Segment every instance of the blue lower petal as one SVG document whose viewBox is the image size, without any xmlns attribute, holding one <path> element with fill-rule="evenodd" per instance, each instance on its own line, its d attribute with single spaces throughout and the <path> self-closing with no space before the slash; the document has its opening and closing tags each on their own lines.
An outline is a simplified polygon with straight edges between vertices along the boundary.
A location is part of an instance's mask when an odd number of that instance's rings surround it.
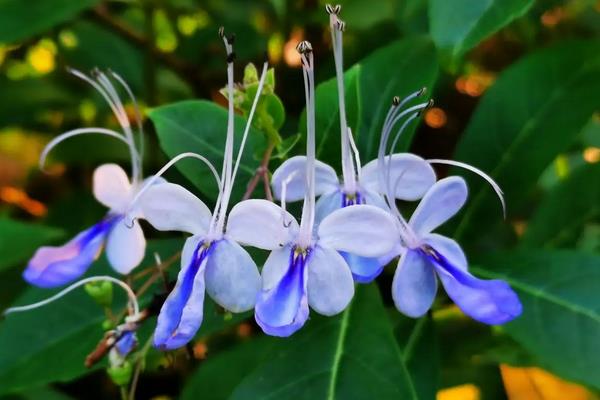
<svg viewBox="0 0 600 400">
<path fill-rule="evenodd" d="M 29 262 L 23 274 L 23 278 L 29 283 L 39 287 L 50 288 L 67 284 L 83 275 L 99 254 L 107 235 L 113 227 L 122 217 L 118 216 L 109 216 L 97 224 L 79 234 L 65 245 L 59 247 L 47 246 L 39 248 Z"/>
<path fill-rule="evenodd" d="M 340 252 L 340 253 L 349 265 L 355 282 L 362 283 L 371 283 L 382 271 L 385 264 L 381 263 L 379 258 L 373 258 L 363 257 L 345 252 Z"/>
<path fill-rule="evenodd" d="M 288 270 L 277 284 L 269 290 L 263 290 L 259 295 L 255 310 L 255 319 L 264 332 L 270 335 L 284 337 L 290 336 L 302 327 L 308 318 L 309 310 L 307 296 L 307 274 L 306 263 L 311 254 L 295 256 L 295 247 L 290 247 L 290 255 L 288 261 Z"/>
<path fill-rule="evenodd" d="M 519 316 L 522 311 L 522 305 L 517 295 L 506 282 L 499 280 L 482 280 L 451 264 L 448 259 L 434 249 L 432 252 L 422 252 L 432 263 L 436 269 L 444 287 L 449 296 L 465 314 L 480 322 L 493 325 L 506 323 Z"/>
<path fill-rule="evenodd" d="M 205 293 L 204 272 L 207 260 L 215 243 L 205 246 L 202 240 L 196 246 L 192 256 L 186 267 L 180 271 L 176 285 L 163 305 L 159 314 L 156 328 L 154 334 L 154 346 L 163 350 L 171 350 L 186 345 L 194 336 L 202 323 L 203 315 L 203 306 Z"/>
<path fill-rule="evenodd" d="M 135 332 L 131 331 L 125 333 L 116 341 L 115 347 L 120 355 L 123 357 L 127 356 L 134 348 L 137 344 L 137 338 Z"/>
</svg>

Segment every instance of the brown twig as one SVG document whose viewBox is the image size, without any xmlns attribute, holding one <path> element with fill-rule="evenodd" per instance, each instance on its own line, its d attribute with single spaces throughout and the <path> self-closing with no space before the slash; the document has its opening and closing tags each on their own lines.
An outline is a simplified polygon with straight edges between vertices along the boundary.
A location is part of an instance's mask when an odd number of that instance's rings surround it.
<svg viewBox="0 0 600 400">
<path fill-rule="evenodd" d="M 269 172 L 268 167 L 272 153 L 275 147 L 275 142 L 270 141 L 268 146 L 263 155 L 261 162 L 254 175 L 250 181 L 247 186 L 246 192 L 244 193 L 243 200 L 249 199 L 261 179 L 265 182 L 265 189 L 266 195 L 270 201 L 272 197 L 268 180 L 268 176 Z"/>
</svg>

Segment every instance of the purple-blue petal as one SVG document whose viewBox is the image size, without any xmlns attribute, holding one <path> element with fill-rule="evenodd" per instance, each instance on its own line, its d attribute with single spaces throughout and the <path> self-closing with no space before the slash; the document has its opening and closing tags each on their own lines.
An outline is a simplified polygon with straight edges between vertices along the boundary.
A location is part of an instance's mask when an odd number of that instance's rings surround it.
<svg viewBox="0 0 600 400">
<path fill-rule="evenodd" d="M 382 272 L 385 265 L 381 262 L 380 258 L 361 257 L 347 252 L 340 252 L 340 253 L 348 264 L 351 270 L 355 282 L 362 283 L 370 283 Z"/>
<path fill-rule="evenodd" d="M 519 316 L 522 311 L 522 305 L 517 295 L 506 282 L 499 280 L 482 280 L 451 264 L 445 256 L 432 248 L 432 252 L 424 252 L 436 269 L 444 287 L 449 296 L 463 312 L 472 318 L 483 323 L 494 325 L 506 323 Z"/>
<path fill-rule="evenodd" d="M 264 332 L 270 335 L 284 337 L 290 336 L 302 327 L 308 318 L 309 310 L 307 296 L 307 274 L 306 263 L 310 256 L 296 255 L 294 247 L 290 247 L 290 252 L 287 271 L 276 285 L 268 290 L 264 290 L 259 294 L 257 303 L 255 307 L 255 319 Z"/>
<path fill-rule="evenodd" d="M 134 331 L 128 331 L 123 334 L 116 342 L 115 347 L 120 355 L 123 357 L 127 356 L 134 348 L 137 344 L 137 338 Z"/>
<path fill-rule="evenodd" d="M 122 217 L 116 216 L 110 216 L 81 233 L 64 245 L 59 247 L 51 246 L 46 246 L 39 248 L 29 262 L 23 274 L 23 278 L 29 283 L 38 287 L 51 288 L 63 285 L 71 282 L 84 274 L 99 254 L 107 235 L 113 227 Z"/>
<path fill-rule="evenodd" d="M 184 346 L 193 338 L 202 323 L 203 315 L 203 306 L 205 293 L 204 272 L 207 260 L 215 243 L 205 246 L 202 240 L 196 246 L 190 261 L 186 267 L 180 271 L 176 285 L 163 305 L 159 314 L 154 335 L 154 346 L 163 350 L 171 350 Z"/>
</svg>

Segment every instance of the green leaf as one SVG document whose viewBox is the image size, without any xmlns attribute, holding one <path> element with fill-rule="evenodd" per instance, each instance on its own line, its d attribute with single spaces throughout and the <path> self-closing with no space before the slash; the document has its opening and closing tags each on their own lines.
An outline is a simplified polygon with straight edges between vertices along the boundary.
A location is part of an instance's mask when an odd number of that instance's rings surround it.
<svg viewBox="0 0 600 400">
<path fill-rule="evenodd" d="M 570 251 L 515 251 L 508 253 L 488 256 L 470 271 L 486 279 L 502 279 L 509 283 L 517 292 L 523 305 L 523 312 L 521 316 L 504 326 L 504 329 L 529 351 L 541 365 L 567 379 L 581 382 L 600 389 L 600 360 L 597 356 L 600 352 L 600 279 L 600 256 Z"/>
<path fill-rule="evenodd" d="M 396 95 L 403 97 L 425 86 L 431 89 L 437 77 L 438 66 L 433 44 L 425 37 L 418 36 L 398 41 L 379 49 L 347 70 L 345 74 L 346 108 L 348 124 L 352 130 L 364 164 L 376 157 L 380 134 L 384 119 L 391 105 L 392 98 Z M 316 86 L 316 113 L 317 157 L 328 162 L 335 168 L 340 168 L 340 135 L 336 80 L 333 78 Z M 400 151 L 408 149 L 416 123 L 406 132 L 398 147 Z M 305 132 L 305 116 L 301 120 L 301 132 Z"/>
<path fill-rule="evenodd" d="M 376 285 L 358 286 L 353 303 L 340 316 L 327 318 L 314 316 L 300 332 L 290 338 L 278 340 L 286 341 L 271 355 L 266 363 L 260 366 L 236 388 L 231 399 L 291 398 L 296 399 L 418 399 L 415 386 L 397 345 Z M 418 377 L 425 380 L 429 377 Z"/>
<path fill-rule="evenodd" d="M 149 115 L 155 126 L 159 139 L 161 147 L 170 158 L 184 152 L 195 152 L 202 155 L 210 161 L 219 173 L 223 162 L 223 154 L 225 145 L 227 124 L 227 110 L 211 102 L 200 100 L 190 100 L 162 106 L 151 110 Z M 260 163 L 251 156 L 257 149 L 264 145 L 264 136 L 259 132 L 251 128 L 248 137 L 233 190 L 232 202 L 242 197 L 245 188 L 245 184 L 251 177 Z M 203 194 L 212 199 L 216 199 L 218 192 L 217 185 L 210 170 L 198 160 L 185 160 L 177 163 L 177 167 Z M 236 116 L 235 121 L 235 132 L 234 161 L 237 156 L 237 152 L 246 122 L 242 117 Z"/>
<path fill-rule="evenodd" d="M 439 352 L 439 346 L 434 322 L 431 317 L 425 317 L 418 319 L 414 319 L 403 316 L 394 309 L 393 312 L 398 321 L 395 328 L 395 334 L 400 348 L 402 361 L 406 364 L 409 373 L 415 384 L 415 388 L 419 399 L 435 399 L 439 385 L 439 371 L 440 367 Z M 428 377 L 428 379 L 420 379 L 423 377 Z"/>
<path fill-rule="evenodd" d="M 38 247 L 58 240 L 64 237 L 64 232 L 59 229 L 38 224 L 26 223 L 5 218 L 0 218 L 0 271 L 7 268 L 12 267 L 30 258 Z"/>
<path fill-rule="evenodd" d="M 9 314 L 0 323 L 0 394 L 8 393 L 57 381 L 67 381 L 90 372 L 83 365 L 86 355 L 92 351 L 103 335 L 102 323 L 105 318 L 100 307 L 81 288 L 46 306 L 29 312 Z M 152 265 L 154 261 L 153 253 L 158 252 L 165 258 L 181 249 L 181 240 L 169 240 L 149 243 L 146 259 L 141 265 Z M 16 300 L 15 305 L 26 305 L 47 298 L 57 292 L 31 287 Z M 98 263 L 90 268 L 90 274 L 99 275 L 111 272 L 103 255 Z M 115 291 L 115 304 L 122 307 L 126 301 L 122 291 Z"/>
<path fill-rule="evenodd" d="M 585 223 L 600 215 L 600 185 L 596 184 L 600 181 L 600 164 L 587 164 L 577 169 L 548 193 L 546 195 L 529 222 L 521 243 L 525 247 L 563 247 L 567 244 L 572 243 L 572 239 L 576 238 Z"/>
<path fill-rule="evenodd" d="M 28 1 L 14 0 L 0 0 L 0 43 L 13 43 L 44 32 L 57 25 L 67 21 L 73 18 L 82 11 L 98 3 L 98 0 L 80 0 L 76 1 L 70 0 L 32 0 Z"/>
<path fill-rule="evenodd" d="M 533 0 L 429 0 L 429 21 L 431 36 L 439 49 L 448 50 L 454 58 L 460 56 L 486 38 L 526 13 L 533 4 Z"/>
<path fill-rule="evenodd" d="M 552 46 L 526 57 L 504 71 L 495 84 L 485 95 L 476 110 L 458 146 L 454 159 L 471 164 L 489 173 L 504 190 L 508 206 L 509 215 L 523 205 L 541 174 L 552 161 L 573 142 L 594 111 L 600 107 L 600 82 L 597 78 L 600 73 L 600 43 L 588 41 L 569 41 Z M 491 232 L 489 221 L 499 221 L 502 215 L 498 201 L 487 183 L 472 174 L 465 173 L 471 194 L 464 216 L 456 232 L 458 238 L 486 237 L 481 230 L 481 221 L 486 221 L 486 231 Z"/>
<path fill-rule="evenodd" d="M 236 386 L 259 364 L 267 359 L 277 339 L 264 335 L 262 335 L 237 345 L 230 349 L 213 356 L 209 356 L 188 379 L 181 396 L 179 400 L 194 400 L 200 398 L 204 400 L 220 400 L 229 398 Z M 283 344 L 280 340 L 279 345 Z"/>
<path fill-rule="evenodd" d="M 61 52 L 64 56 L 68 65 L 86 72 L 96 67 L 104 70 L 109 69 L 121 75 L 136 95 L 140 96 L 143 88 L 144 78 L 143 70 L 144 60 L 141 50 L 127 42 L 115 33 L 106 30 L 95 24 L 85 21 L 78 21 L 72 29 L 77 38 L 77 46 L 72 48 L 64 47 Z"/>
</svg>

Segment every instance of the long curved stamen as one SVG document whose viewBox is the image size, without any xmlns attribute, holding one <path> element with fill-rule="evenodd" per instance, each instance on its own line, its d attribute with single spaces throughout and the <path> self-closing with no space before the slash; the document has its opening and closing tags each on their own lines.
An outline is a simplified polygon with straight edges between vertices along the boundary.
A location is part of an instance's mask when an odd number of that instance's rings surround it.
<svg viewBox="0 0 600 400">
<path fill-rule="evenodd" d="M 136 295 L 128 285 L 122 281 L 109 276 L 95 276 L 93 277 L 85 278 L 73 284 L 54 295 L 46 299 L 29 305 L 13 307 L 7 309 L 3 312 L 3 316 L 14 313 L 29 311 L 46 305 L 59 299 L 75 289 L 88 283 L 95 282 L 108 281 L 118 285 L 119 286 L 124 289 L 128 296 L 130 312 L 130 316 L 134 319 L 140 314 L 139 306 Z"/>
<path fill-rule="evenodd" d="M 311 44 L 306 41 L 302 41 L 296 48 L 301 55 L 302 65 L 305 81 L 305 89 L 307 108 L 307 130 L 306 185 L 307 191 L 305 195 L 302 213 L 300 230 L 299 234 L 298 245 L 305 249 L 310 246 L 312 238 L 312 231 L 314 226 L 315 208 L 315 115 L 314 92 L 314 61 Z"/>
<path fill-rule="evenodd" d="M 158 178 L 159 178 L 170 168 L 175 164 L 181 160 L 187 158 L 195 158 L 200 160 L 204 162 L 211 171 L 219 188 L 219 191 L 222 191 L 222 183 L 220 179 L 217 171 L 210 161 L 203 156 L 196 153 L 190 152 L 182 153 L 178 155 L 172 159 L 167 163 L 154 175 L 145 182 L 143 187 L 138 191 L 132 200 L 129 204 L 130 208 L 137 202 L 142 195 L 147 189 L 157 182 Z"/>
<path fill-rule="evenodd" d="M 136 172 L 132 174 L 134 182 L 141 180 L 141 159 L 136 146 L 135 140 L 127 112 L 113 84 L 103 72 L 99 69 L 94 69 L 92 73 L 95 77 L 97 81 L 106 91 L 113 101 L 120 114 L 120 118 L 118 117 L 124 132 L 130 144 L 132 164 L 136 163 L 135 168 Z"/>
<path fill-rule="evenodd" d="M 253 103 L 248 116 L 245 128 L 240 145 L 234 168 L 233 169 L 231 183 L 229 188 L 229 192 L 231 192 L 234 183 L 241 159 L 247 138 L 258 102 L 263 89 L 267 74 L 268 70 L 268 61 L 264 62 L 262 71 L 258 86 L 257 91 L 254 98 Z"/>
<path fill-rule="evenodd" d="M 388 111 L 383 125 L 382 132 L 390 128 L 389 125 L 392 120 L 403 108 L 408 102 L 418 97 L 422 96 L 427 92 L 427 88 L 424 87 L 416 91 L 401 99 L 397 96 L 394 96 L 392 103 L 392 105 Z"/>
<path fill-rule="evenodd" d="M 222 185 L 218 195 L 210 226 L 210 231 L 219 233 L 223 230 L 225 215 L 224 204 L 226 201 L 228 188 L 230 187 L 232 168 L 234 132 L 234 76 L 233 63 L 235 59 L 235 52 L 233 51 L 234 35 L 226 36 L 222 26 L 219 30 L 219 35 L 222 39 L 226 50 L 227 74 L 228 119 L 227 126 L 226 139 L 221 177 Z"/>
<path fill-rule="evenodd" d="M 350 145 L 352 150 L 354 154 L 354 161 L 357 173 L 357 176 L 360 181 L 361 178 L 361 173 L 362 167 L 359 150 L 358 149 L 355 143 L 350 127 L 348 127 L 348 136 Z"/>
<path fill-rule="evenodd" d="M 92 79 L 80 71 L 71 68 L 67 68 L 68 72 L 88 83 L 98 91 L 109 105 L 122 128 L 125 134 L 130 151 L 132 167 L 132 178 L 135 184 L 141 179 L 141 159 L 135 145 L 128 117 L 120 100 L 110 81 L 106 78 L 104 74 L 98 70 L 94 71 L 97 76 L 98 82 Z"/>
<path fill-rule="evenodd" d="M 145 143 L 144 142 L 144 133 L 142 120 L 142 116 L 139 105 L 132 91 L 129 86 L 123 78 L 118 74 L 111 70 L 109 72 L 113 78 L 119 82 L 124 89 L 128 95 L 134 107 L 135 116 L 138 133 L 138 143 L 137 145 L 140 162 L 143 160 Z"/>
<path fill-rule="evenodd" d="M 386 172 L 386 196 L 388 200 L 388 205 L 390 202 L 399 214 L 399 211 L 396 206 L 395 197 L 396 189 L 392 193 L 390 184 L 391 176 L 392 162 L 392 158 L 396 144 L 404 131 L 409 124 L 419 116 L 419 112 L 415 112 L 406 119 L 398 130 L 391 147 L 388 156 Z"/>
<path fill-rule="evenodd" d="M 340 127 L 341 140 L 342 172 L 345 190 L 352 194 L 356 191 L 356 171 L 355 167 L 356 163 L 355 159 L 357 152 L 353 153 L 352 144 L 353 139 L 348 136 L 351 132 L 348 128 L 345 104 L 345 91 L 343 69 L 343 32 L 345 28 L 345 23 L 337 16 L 341 10 L 341 6 L 337 5 L 336 6 L 326 5 L 326 10 L 330 17 L 330 29 L 332 41 L 336 74 L 338 96 Z"/>
<path fill-rule="evenodd" d="M 501 204 L 503 213 L 503 216 L 506 220 L 506 206 L 503 192 L 499 185 L 487 174 L 481 170 L 475 167 L 465 163 L 457 161 L 452 160 L 438 159 L 428 159 L 427 162 L 431 164 L 442 164 L 454 166 L 462 168 L 470 171 L 476 174 L 486 181 L 492 187 L 496 194 Z"/>
<path fill-rule="evenodd" d="M 120 140 L 129 146 L 129 143 L 125 137 L 121 134 L 115 131 L 109 129 L 94 127 L 89 128 L 80 128 L 68 131 L 52 139 L 44 148 L 40 156 L 39 164 L 40 169 L 44 170 L 44 166 L 48 155 L 57 145 L 63 141 L 76 136 L 87 134 L 101 134 L 109 136 Z"/>
</svg>

